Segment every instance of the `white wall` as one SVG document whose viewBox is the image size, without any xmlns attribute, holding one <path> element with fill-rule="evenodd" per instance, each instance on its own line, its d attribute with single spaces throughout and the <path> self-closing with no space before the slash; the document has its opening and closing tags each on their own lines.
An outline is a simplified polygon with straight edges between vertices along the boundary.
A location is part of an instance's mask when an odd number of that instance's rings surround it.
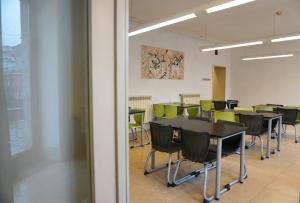
<svg viewBox="0 0 300 203">
<path fill-rule="evenodd" d="M 200 93 L 202 99 L 210 99 L 212 96 L 212 85 L 211 81 L 203 81 L 202 78 L 211 78 L 213 65 L 218 65 L 227 67 L 227 83 L 226 94 L 228 98 L 230 94 L 229 90 L 230 70 L 230 52 L 226 51 L 220 52 L 218 56 L 215 56 L 213 52 L 201 53 L 199 47 L 204 45 L 206 42 L 196 39 L 187 37 L 167 31 L 157 30 L 131 37 L 129 40 L 129 96 L 138 96 L 142 95 L 147 96 L 152 96 L 152 103 L 163 102 L 168 102 L 179 101 L 179 93 Z M 148 45 L 162 48 L 166 48 L 185 52 L 184 53 L 185 60 L 184 65 L 185 69 L 184 76 L 184 80 L 169 80 L 147 79 L 142 79 L 141 67 L 142 61 L 141 62 L 142 45 Z"/>
<path fill-rule="evenodd" d="M 232 57 L 231 61 L 232 67 L 231 71 L 232 73 L 231 89 L 232 97 L 239 99 L 241 101 L 241 105 L 250 105 L 270 103 L 275 103 L 289 105 L 300 105 L 300 54 L 296 52 L 300 49 L 300 41 L 294 41 L 292 42 L 284 42 L 271 45 L 266 45 L 242 49 L 237 49 L 232 51 Z M 275 59 L 251 61 L 243 61 L 240 59 L 244 56 L 255 56 L 268 55 L 276 53 L 291 53 L 289 52 L 295 53 L 295 56 L 290 58 Z"/>
</svg>

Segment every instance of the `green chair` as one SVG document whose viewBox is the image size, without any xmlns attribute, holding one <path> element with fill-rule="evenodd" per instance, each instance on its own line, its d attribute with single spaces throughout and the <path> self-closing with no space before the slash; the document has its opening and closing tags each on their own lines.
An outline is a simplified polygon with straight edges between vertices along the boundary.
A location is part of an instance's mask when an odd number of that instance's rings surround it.
<svg viewBox="0 0 300 203">
<path fill-rule="evenodd" d="M 177 116 L 177 106 L 173 105 L 166 105 L 165 108 L 165 118 L 169 119 L 176 118 Z"/>
<path fill-rule="evenodd" d="M 274 108 L 270 106 L 258 105 L 259 106 L 255 106 L 255 111 L 268 111 L 273 112 Z"/>
<path fill-rule="evenodd" d="M 195 107 L 197 108 L 194 107 L 189 108 L 187 109 L 188 113 L 189 116 L 194 117 L 198 116 L 199 110 L 199 108 Z"/>
<path fill-rule="evenodd" d="M 137 147 L 141 147 L 150 143 L 150 142 L 147 131 L 143 127 L 144 120 L 143 122 L 142 117 L 142 115 L 141 114 L 137 114 L 133 116 L 134 122 L 135 123 L 129 123 L 129 131 L 130 129 L 133 137 L 132 139 L 133 143 L 133 146 L 132 144 L 131 148 Z M 137 139 L 137 131 L 139 128 L 141 132 L 140 136 L 141 134 L 141 144 L 137 146 L 134 145 L 134 141 Z M 143 138 L 142 140 L 143 134 L 143 130 L 145 131 L 148 141 L 147 143 L 143 143 Z"/>
<path fill-rule="evenodd" d="M 201 110 L 205 112 L 210 112 L 213 108 L 213 101 L 211 100 L 200 100 Z"/>
<path fill-rule="evenodd" d="M 218 120 L 228 121 L 232 122 L 236 122 L 236 117 L 234 112 L 227 112 L 219 111 L 215 111 L 214 114 L 214 121 L 216 124 Z"/>
<path fill-rule="evenodd" d="M 164 118 L 165 114 L 165 108 L 164 104 L 153 104 L 153 115 L 154 119 L 157 119 Z"/>
</svg>

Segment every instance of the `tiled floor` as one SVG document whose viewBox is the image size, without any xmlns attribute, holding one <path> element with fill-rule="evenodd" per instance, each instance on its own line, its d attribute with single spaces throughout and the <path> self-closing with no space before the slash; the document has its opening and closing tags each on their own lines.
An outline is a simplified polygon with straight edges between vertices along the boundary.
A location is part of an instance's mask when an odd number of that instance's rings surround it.
<svg viewBox="0 0 300 203">
<path fill-rule="evenodd" d="M 261 161 L 259 156 L 260 150 L 260 145 L 257 139 L 257 145 L 246 151 L 246 157 L 248 173 L 248 177 L 244 183 L 233 186 L 230 191 L 225 193 L 219 202 L 224 203 L 299 203 L 300 185 L 300 143 L 296 144 L 294 142 L 292 128 L 288 128 L 288 134 L 283 137 L 281 152 L 271 155 L 271 158 Z M 144 164 L 147 154 L 150 149 L 150 145 L 142 148 L 130 149 L 130 169 L 131 203 L 162 203 L 166 202 L 179 203 L 185 203 L 202 202 L 203 198 L 202 191 L 204 178 L 201 176 L 189 182 L 174 188 L 170 188 L 166 187 L 166 179 L 165 181 L 166 170 L 162 170 L 158 172 L 145 176 L 143 173 Z M 235 155 L 222 160 L 222 185 L 224 185 L 238 176 L 239 168 L 239 156 Z M 182 175 L 202 166 L 199 164 L 194 164 L 190 162 L 185 162 L 180 170 Z M 209 172 L 209 187 L 208 191 L 211 195 L 214 190 L 214 180 L 215 172 L 213 170 Z M 157 153 L 156 158 L 158 164 L 166 161 L 168 157 L 164 154 Z M 276 146 L 275 141 L 273 141 L 272 146 Z"/>
</svg>

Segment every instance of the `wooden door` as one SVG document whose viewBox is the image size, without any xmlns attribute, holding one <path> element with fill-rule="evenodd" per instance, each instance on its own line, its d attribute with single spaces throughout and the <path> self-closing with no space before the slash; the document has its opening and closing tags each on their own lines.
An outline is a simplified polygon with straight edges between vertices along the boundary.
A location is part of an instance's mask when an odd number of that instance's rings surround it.
<svg viewBox="0 0 300 203">
<path fill-rule="evenodd" d="M 226 81 L 226 69 L 225 67 L 215 66 L 213 68 L 212 81 L 212 85 L 213 93 L 212 91 L 213 99 L 216 100 L 225 100 Z"/>
</svg>

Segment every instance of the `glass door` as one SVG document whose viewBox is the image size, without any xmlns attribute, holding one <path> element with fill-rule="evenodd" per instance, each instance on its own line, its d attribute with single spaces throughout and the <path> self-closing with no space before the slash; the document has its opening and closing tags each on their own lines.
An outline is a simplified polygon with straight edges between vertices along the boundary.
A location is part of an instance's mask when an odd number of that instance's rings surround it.
<svg viewBox="0 0 300 203">
<path fill-rule="evenodd" d="M 87 0 L 56 0 L 52 1 L 42 0 L 1 0 L 0 53 L 1 60 L 0 67 L 0 202 L 28 203 L 51 202 L 91 202 L 91 188 L 89 134 L 89 115 L 87 35 Z"/>
</svg>

